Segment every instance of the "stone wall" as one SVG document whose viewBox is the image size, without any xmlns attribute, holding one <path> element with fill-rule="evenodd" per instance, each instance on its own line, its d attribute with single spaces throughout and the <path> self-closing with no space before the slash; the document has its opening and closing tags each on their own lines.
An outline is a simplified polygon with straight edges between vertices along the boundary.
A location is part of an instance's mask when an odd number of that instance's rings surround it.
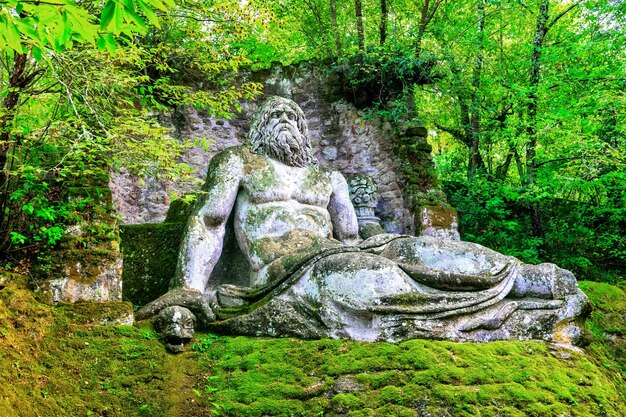
<svg viewBox="0 0 626 417">
<path fill-rule="evenodd" d="M 96 301 L 101 302 L 122 301 L 122 255 L 120 251 L 119 223 L 112 206 L 111 193 L 107 187 L 89 186 L 93 184 L 93 178 L 86 177 L 83 187 L 65 187 L 64 197 L 69 200 L 88 200 L 83 212 L 76 212 L 72 216 L 75 223 L 66 227 L 66 234 L 57 247 L 39 256 L 31 269 L 32 281 L 41 299 L 50 303 L 64 302 L 71 303 L 82 301 Z"/>
<path fill-rule="evenodd" d="M 394 152 L 394 134 L 391 126 L 376 119 L 365 117 L 364 113 L 334 93 L 332 80 L 311 65 L 303 64 L 290 67 L 277 67 L 265 72 L 253 74 L 251 78 L 264 84 L 264 96 L 278 95 L 292 99 L 301 106 L 308 120 L 314 151 L 322 164 L 338 170 L 347 176 L 358 173 L 372 176 L 377 182 L 380 198 L 376 213 L 386 231 L 397 233 L 413 233 L 414 221 L 407 198 L 403 194 L 404 183 Z M 173 127 L 178 138 L 193 143 L 203 139 L 214 143 L 209 153 L 201 145 L 189 147 L 181 159 L 195 168 L 195 176 L 204 179 L 210 158 L 216 153 L 228 147 L 243 144 L 252 116 L 263 96 L 255 103 L 244 103 L 242 111 L 230 120 L 217 119 L 193 108 L 185 108 L 164 116 L 163 122 Z M 163 221 L 169 205 L 171 192 L 181 194 L 184 190 L 177 189 L 175 185 L 148 179 L 143 186 L 136 178 L 114 172 L 110 183 L 116 207 L 125 224 L 154 223 Z"/>
</svg>

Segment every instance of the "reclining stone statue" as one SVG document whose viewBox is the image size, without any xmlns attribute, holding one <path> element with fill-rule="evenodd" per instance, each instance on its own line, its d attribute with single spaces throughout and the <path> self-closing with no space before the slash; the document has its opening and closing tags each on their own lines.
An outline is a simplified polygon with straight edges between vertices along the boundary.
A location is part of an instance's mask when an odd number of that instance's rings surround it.
<svg viewBox="0 0 626 417">
<path fill-rule="evenodd" d="M 214 331 L 253 336 L 290 336 L 304 338 L 347 338 L 364 341 L 396 341 L 414 338 L 444 339 L 458 341 L 483 341 L 517 339 L 540 339 L 573 344 L 581 343 L 581 323 L 589 309 L 589 302 L 578 286 L 573 274 L 552 264 L 529 265 L 474 243 L 442 240 L 427 236 L 394 235 L 369 225 L 365 241 L 359 237 L 359 226 L 346 180 L 340 173 L 320 166 L 312 153 L 306 120 L 302 111 L 294 101 L 272 96 L 261 107 L 252 124 L 247 145 L 226 149 L 211 160 L 203 195 L 193 211 L 181 246 L 177 270 L 168 293 L 145 306 L 137 315 L 139 319 L 151 317 L 172 306 L 184 307 L 196 316 L 198 323 Z M 249 268 L 245 276 L 217 276 L 214 270 L 222 255 L 229 217 L 242 258 L 229 260 Z M 186 336 L 172 342 L 178 345 L 190 337 L 187 331 Z"/>
</svg>

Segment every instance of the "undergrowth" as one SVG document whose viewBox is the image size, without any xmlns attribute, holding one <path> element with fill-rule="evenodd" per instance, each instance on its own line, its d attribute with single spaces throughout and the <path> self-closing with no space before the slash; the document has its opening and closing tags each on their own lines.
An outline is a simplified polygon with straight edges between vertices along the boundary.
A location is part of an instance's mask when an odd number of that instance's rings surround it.
<svg viewBox="0 0 626 417">
<path fill-rule="evenodd" d="M 168 355 L 149 323 L 100 326 L 102 319 L 111 320 L 114 311 L 125 312 L 122 303 L 114 309 L 95 304 L 82 304 L 51 307 L 37 301 L 21 277 L 0 280 L 0 380 L 8 382 L 0 385 L 0 417 L 27 416 L 163 416 L 171 417 L 228 416 L 616 416 L 626 415 L 626 347 L 624 343 L 626 315 L 625 288 L 590 282 L 580 283 L 596 307 L 588 323 L 595 341 L 582 353 L 555 349 L 542 342 L 498 342 L 481 344 L 418 340 L 395 344 L 331 340 L 259 339 L 198 334 L 186 352 L 180 355 Z"/>
<path fill-rule="evenodd" d="M 212 379 L 204 384 L 212 389 L 208 400 L 221 405 L 222 415 L 237 416 L 340 416 L 423 416 L 623 416 L 626 410 L 618 389 L 624 389 L 624 384 L 593 359 L 582 354 L 550 350 L 546 344 L 538 342 L 498 342 L 483 344 L 441 342 L 414 340 L 398 344 L 378 343 L 371 344 L 336 340 L 304 341 L 289 339 L 254 339 L 239 337 L 220 339 L 214 346 L 213 359 L 205 361 L 203 369 Z"/>
</svg>

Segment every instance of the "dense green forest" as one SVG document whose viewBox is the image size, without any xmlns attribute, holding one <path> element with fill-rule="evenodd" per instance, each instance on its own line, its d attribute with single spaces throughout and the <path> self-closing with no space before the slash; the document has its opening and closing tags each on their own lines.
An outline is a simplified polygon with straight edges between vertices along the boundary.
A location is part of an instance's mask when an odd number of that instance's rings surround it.
<svg viewBox="0 0 626 417">
<path fill-rule="evenodd" d="M 123 167 L 140 176 L 157 176 L 177 181 L 190 181 L 189 168 L 175 161 L 184 146 L 158 124 L 158 113 L 188 104 L 222 117 L 228 117 L 238 110 L 240 101 L 255 99 L 262 86 L 238 81 L 239 72 L 311 60 L 340 81 L 345 97 L 374 117 L 384 117 L 400 130 L 410 126 L 427 126 L 440 179 L 450 202 L 459 211 L 462 238 L 486 245 L 529 262 L 551 261 L 575 271 L 578 277 L 611 282 L 623 281 L 626 268 L 626 58 L 626 3 L 619 0 L 584 1 L 524 0 L 270 0 L 230 1 L 110 0 L 99 2 L 66 0 L 34 1 L 0 0 L 0 256 L 4 268 L 24 271 L 33 257 L 58 243 L 73 218 L 93 206 L 89 198 L 69 199 L 63 193 L 70 184 L 105 184 L 108 168 Z M 93 231 L 94 239 L 111 232 L 105 229 Z"/>
</svg>

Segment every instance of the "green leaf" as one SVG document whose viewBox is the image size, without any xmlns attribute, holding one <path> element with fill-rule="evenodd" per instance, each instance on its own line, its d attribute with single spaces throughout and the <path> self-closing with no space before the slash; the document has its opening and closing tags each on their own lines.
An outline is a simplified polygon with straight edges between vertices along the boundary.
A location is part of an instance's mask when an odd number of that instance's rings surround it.
<svg viewBox="0 0 626 417">
<path fill-rule="evenodd" d="M 105 41 L 105 46 L 107 51 L 111 54 L 115 53 L 117 45 L 117 44 L 113 35 L 111 34 L 104 34 L 103 37 Z"/>
<path fill-rule="evenodd" d="M 31 18 L 27 18 L 25 19 L 21 19 L 16 22 L 18 28 L 21 33 L 27 36 L 33 40 L 41 42 L 36 31 L 33 27 L 35 25 L 35 21 Z"/>
<path fill-rule="evenodd" d="M 33 205 L 29 203 L 30 204 L 25 204 L 22 208 L 23 211 L 27 214 L 32 214 L 34 213 L 34 209 Z"/>
<path fill-rule="evenodd" d="M 67 12 L 68 21 L 71 22 L 73 30 L 73 38 L 80 41 L 83 40 L 93 44 L 97 39 L 98 35 L 98 26 L 91 23 L 90 16 L 84 14 L 78 9 L 74 10 L 68 7 Z"/>
<path fill-rule="evenodd" d="M 100 25 L 101 29 L 106 30 L 113 19 L 117 4 L 112 0 L 108 0 L 101 14 L 100 21 Z"/>
<path fill-rule="evenodd" d="M 61 44 L 65 44 L 71 39 L 72 31 L 72 26 L 70 22 L 68 20 L 67 11 L 65 10 L 64 9 L 62 13 L 61 26 L 59 26 L 63 29 L 61 35 L 60 42 Z"/>
<path fill-rule="evenodd" d="M 159 20 L 156 15 L 150 7 L 142 0 L 136 0 L 140 10 L 145 16 L 152 25 L 159 29 L 161 28 L 159 22 Z"/>
<path fill-rule="evenodd" d="M 114 10 L 114 24 L 113 33 L 118 34 L 123 31 L 124 27 L 124 8 L 122 7 L 116 7 Z"/>
<path fill-rule="evenodd" d="M 37 47 L 33 47 L 32 50 L 33 57 L 34 57 L 36 61 L 41 61 L 42 59 L 42 53 L 41 49 Z"/>
<path fill-rule="evenodd" d="M 134 12 L 135 6 L 132 0 L 119 0 L 124 7 L 129 10 L 133 10 Z"/>
<path fill-rule="evenodd" d="M 167 11 L 168 7 L 170 8 L 175 6 L 175 2 L 168 0 L 164 0 L 164 3 L 159 0 L 148 0 L 150 6 L 153 6 L 160 10 L 165 11 Z"/>
<path fill-rule="evenodd" d="M 144 32 L 148 29 L 143 19 L 132 9 L 125 7 L 125 11 L 127 16 Z"/>
<path fill-rule="evenodd" d="M 4 26 L 5 26 L 4 35 L 6 41 L 9 47 L 19 53 L 23 53 L 23 50 L 20 39 L 20 34 L 18 29 L 12 20 L 6 21 L 5 19 Z"/>
<path fill-rule="evenodd" d="M 97 46 L 100 51 L 104 52 L 106 48 L 106 41 L 103 34 L 97 39 Z"/>
<path fill-rule="evenodd" d="M 17 232 L 10 232 L 11 238 L 11 242 L 14 244 L 22 244 L 26 243 L 27 239 L 27 237 Z"/>
</svg>

